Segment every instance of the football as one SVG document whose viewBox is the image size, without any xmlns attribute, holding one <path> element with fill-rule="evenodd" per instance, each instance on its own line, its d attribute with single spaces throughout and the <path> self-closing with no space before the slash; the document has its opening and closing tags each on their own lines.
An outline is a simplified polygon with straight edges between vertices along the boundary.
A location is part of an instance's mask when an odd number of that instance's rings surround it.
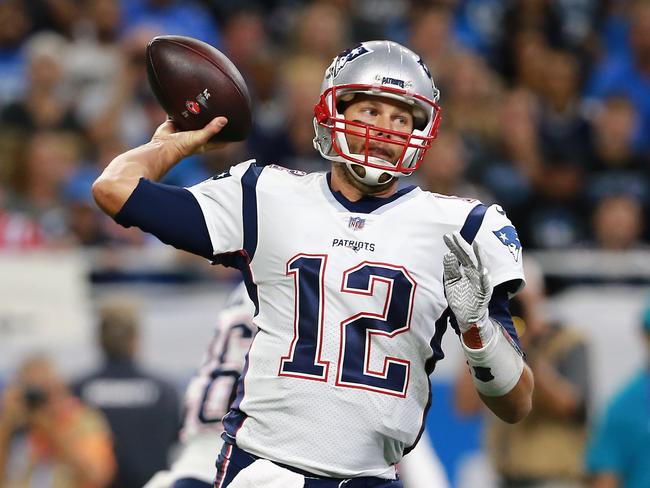
<svg viewBox="0 0 650 488">
<path fill-rule="evenodd" d="M 211 139 L 215 141 L 240 141 L 246 138 L 251 129 L 252 121 L 250 97 L 244 79 L 233 63 L 221 52 L 209 44 L 189 37 L 171 36 L 157 36 L 150 41 L 146 49 L 146 66 L 149 83 L 158 102 L 172 119 L 179 130 L 196 130 L 202 128 L 216 116 L 225 116 L 228 120 L 226 126 Z"/>
</svg>

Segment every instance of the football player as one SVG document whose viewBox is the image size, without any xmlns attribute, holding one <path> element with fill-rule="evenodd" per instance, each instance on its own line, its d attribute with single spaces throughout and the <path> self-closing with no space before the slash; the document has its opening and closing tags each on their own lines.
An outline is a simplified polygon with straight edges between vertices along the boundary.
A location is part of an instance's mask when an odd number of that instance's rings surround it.
<svg viewBox="0 0 650 488">
<path fill-rule="evenodd" d="M 236 384 L 244 365 L 244 359 L 256 330 L 252 320 L 255 308 L 242 283 L 231 293 L 218 317 L 214 335 L 196 375 L 189 382 L 185 395 L 185 414 L 180 436 L 182 447 L 181 454 L 168 471 L 158 472 L 143 488 L 211 488 L 215 477 L 215 458 L 223 443 L 220 436 L 223 431 L 222 419 L 228 411 L 230 405 L 236 394 Z"/>
<path fill-rule="evenodd" d="M 441 341 L 447 327 L 454 328 L 471 370 L 475 386 L 487 406 L 504 421 L 515 422 L 526 416 L 531 407 L 533 376 L 523 360 L 508 308 L 508 299 L 523 286 L 521 245 L 514 228 L 500 206 L 486 206 L 477 201 L 429 193 L 411 185 L 398 190 L 398 180 L 414 172 L 431 146 L 440 122 L 439 93 L 426 66 L 417 54 L 391 41 L 370 41 L 339 54 L 326 71 L 320 99 L 315 108 L 315 148 L 333 164 L 329 173 L 305 174 L 273 165 L 259 168 L 253 160 L 238 164 L 225 173 L 187 189 L 157 183 L 181 158 L 200 150 L 228 121 L 220 116 L 198 131 L 177 132 L 171 120 L 162 124 L 149 143 L 120 155 L 111 162 L 92 187 L 98 205 L 123 226 L 136 226 L 179 248 L 242 270 L 256 313 L 254 321 L 258 331 L 253 340 L 230 412 L 224 417 L 224 445 L 218 460 L 217 487 L 401 487 L 394 465 L 419 441 L 430 399 L 429 375 L 443 355 Z"/>
</svg>

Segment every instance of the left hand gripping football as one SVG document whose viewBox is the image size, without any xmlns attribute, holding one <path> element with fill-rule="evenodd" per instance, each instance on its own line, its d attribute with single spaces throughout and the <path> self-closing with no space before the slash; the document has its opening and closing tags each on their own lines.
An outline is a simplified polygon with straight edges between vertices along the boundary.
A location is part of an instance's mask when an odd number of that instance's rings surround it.
<svg viewBox="0 0 650 488">
<path fill-rule="evenodd" d="M 493 288 L 487 268 L 482 264 L 480 248 L 475 241 L 471 247 L 457 231 L 453 233 L 444 235 L 443 240 L 451 252 L 444 254 L 443 261 L 444 274 L 443 281 L 448 303 L 457 320 L 462 333 L 466 332 L 475 324 L 479 324 L 487 318 L 489 302 L 491 298 Z"/>
</svg>

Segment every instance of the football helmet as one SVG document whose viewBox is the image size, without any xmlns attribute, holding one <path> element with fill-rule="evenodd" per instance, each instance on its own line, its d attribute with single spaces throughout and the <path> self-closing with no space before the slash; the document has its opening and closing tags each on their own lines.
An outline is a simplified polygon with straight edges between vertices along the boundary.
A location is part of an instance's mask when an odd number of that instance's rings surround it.
<svg viewBox="0 0 650 488">
<path fill-rule="evenodd" d="M 436 135 L 440 121 L 439 94 L 427 67 L 419 56 L 398 43 L 383 40 L 364 42 L 339 54 L 326 70 L 319 101 L 314 108 L 314 127 L 315 131 L 314 146 L 324 158 L 346 164 L 353 176 L 362 183 L 373 186 L 388 182 L 394 177 L 409 175 L 417 169 Z M 379 127 L 357 121 L 346 120 L 342 114 L 344 109 L 343 105 L 352 101 L 355 95 L 359 93 L 398 100 L 412 107 L 414 129 L 409 133 Z M 368 155 L 372 141 L 401 146 L 401 153 L 395 162 Z M 346 134 L 365 138 L 364 152 L 356 155 L 350 151 L 346 138 Z M 364 169 L 354 167 L 360 164 Z"/>
</svg>

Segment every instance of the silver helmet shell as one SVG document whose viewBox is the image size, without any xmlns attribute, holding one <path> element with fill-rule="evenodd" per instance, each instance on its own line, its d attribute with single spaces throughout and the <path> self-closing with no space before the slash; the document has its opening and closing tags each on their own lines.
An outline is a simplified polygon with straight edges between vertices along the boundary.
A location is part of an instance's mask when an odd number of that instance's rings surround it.
<svg viewBox="0 0 650 488">
<path fill-rule="evenodd" d="M 409 175 L 417 169 L 436 135 L 440 121 L 439 94 L 428 69 L 419 56 L 400 44 L 390 41 L 383 40 L 364 42 L 339 54 L 326 70 L 319 101 L 314 108 L 314 125 L 315 131 L 314 146 L 324 158 L 346 164 L 355 178 L 364 184 L 374 186 L 390 181 L 384 174 L 394 177 Z M 337 106 L 342 102 L 350 102 L 357 93 L 394 99 L 411 106 L 415 129 L 409 134 L 354 121 L 346 121 Z M 368 155 L 368 149 L 372 140 L 402 146 L 401 154 L 396 163 Z M 365 154 L 351 154 L 346 138 L 346 133 L 366 138 Z M 354 165 L 363 165 L 364 171 L 354 171 Z M 389 137 L 381 135 L 388 133 Z"/>
</svg>

